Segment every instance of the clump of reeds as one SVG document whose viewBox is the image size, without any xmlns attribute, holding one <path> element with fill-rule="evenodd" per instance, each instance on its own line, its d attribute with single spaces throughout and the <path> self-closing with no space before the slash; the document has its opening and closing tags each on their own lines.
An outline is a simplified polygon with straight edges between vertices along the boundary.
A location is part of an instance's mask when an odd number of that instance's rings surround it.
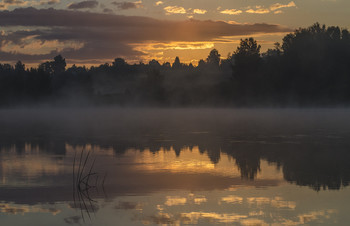
<svg viewBox="0 0 350 226">
<path fill-rule="evenodd" d="M 93 203 L 96 203 L 96 201 L 92 199 L 89 192 L 94 188 L 97 192 L 99 185 L 104 190 L 104 185 L 106 177 L 106 173 L 101 181 L 100 177 L 97 172 L 94 172 L 94 167 L 96 159 L 95 157 L 91 163 L 90 156 L 90 152 L 89 150 L 85 156 L 84 153 L 84 149 L 82 149 L 79 159 L 77 159 L 77 150 L 75 153 L 73 163 L 73 194 L 74 206 L 78 206 L 80 208 L 82 217 L 85 222 L 83 211 L 86 211 L 87 215 L 91 220 L 90 212 L 95 212 Z"/>
</svg>

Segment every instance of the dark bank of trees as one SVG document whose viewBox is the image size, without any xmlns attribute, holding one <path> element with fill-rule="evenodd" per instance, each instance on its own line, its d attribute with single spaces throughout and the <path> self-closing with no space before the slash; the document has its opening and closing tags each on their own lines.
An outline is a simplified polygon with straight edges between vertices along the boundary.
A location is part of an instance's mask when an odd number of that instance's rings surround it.
<svg viewBox="0 0 350 226">
<path fill-rule="evenodd" d="M 350 35 L 348 30 L 337 27 L 327 27 L 317 23 L 307 28 L 301 28 L 285 36 L 282 44 L 276 43 L 274 49 L 269 49 L 266 53 L 261 53 L 259 44 L 253 38 L 243 39 L 235 51 L 225 59 L 222 59 L 218 51 L 213 49 L 205 60 L 200 60 L 196 67 L 191 64 L 182 64 L 178 56 L 172 64 L 168 62 L 161 64 L 154 59 L 147 64 L 142 63 L 131 65 L 126 63 L 124 59 L 118 58 L 111 64 L 106 64 L 90 68 L 73 66 L 67 69 L 65 59 L 61 56 L 56 56 L 53 61 L 44 62 L 36 68 L 27 69 L 20 61 L 14 66 L 7 64 L 0 64 L 0 105 L 5 106 L 40 103 L 78 105 L 92 104 L 101 105 L 109 104 L 124 105 L 180 106 L 347 106 L 350 102 Z"/>
</svg>

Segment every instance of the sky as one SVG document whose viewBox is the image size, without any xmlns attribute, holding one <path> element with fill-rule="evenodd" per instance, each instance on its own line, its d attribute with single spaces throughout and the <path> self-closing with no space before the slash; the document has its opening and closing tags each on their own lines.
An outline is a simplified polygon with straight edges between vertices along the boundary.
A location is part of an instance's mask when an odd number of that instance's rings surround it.
<svg viewBox="0 0 350 226">
<path fill-rule="evenodd" d="M 226 58 L 228 54 L 234 52 L 241 38 L 254 37 L 262 47 L 262 52 L 273 47 L 274 42 L 282 42 L 282 37 L 300 27 L 307 27 L 317 22 L 331 26 L 339 26 L 343 28 L 350 28 L 350 0 L 344 0 L 139 0 L 135 1 L 109 0 L 68 1 L 64 0 L 0 0 L 0 63 L 14 63 L 19 60 L 28 65 L 35 66 L 60 54 L 65 57 L 68 64 L 87 65 L 96 65 L 104 63 L 111 63 L 115 58 L 122 57 L 129 63 L 146 62 L 155 59 L 161 62 L 173 62 L 176 56 L 180 57 L 181 62 L 197 64 L 200 59 L 206 59 L 210 51 L 215 48 L 220 52 L 222 58 Z"/>
</svg>

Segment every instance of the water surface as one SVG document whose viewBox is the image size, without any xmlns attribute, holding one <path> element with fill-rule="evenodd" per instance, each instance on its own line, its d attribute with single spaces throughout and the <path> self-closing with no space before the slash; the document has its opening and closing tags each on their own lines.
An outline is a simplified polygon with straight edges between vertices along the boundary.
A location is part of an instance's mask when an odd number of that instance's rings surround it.
<svg viewBox="0 0 350 226">
<path fill-rule="evenodd" d="M 285 110 L 265 109 L 240 110 L 206 109 L 82 109 L 18 110 L 0 110 L 0 225 L 7 225 L 176 225 L 209 225 L 213 224 L 234 225 L 321 225 L 346 225 L 350 220 L 350 186 L 350 121 L 348 117 L 350 111 L 346 109 Z M 75 165 L 75 179 L 79 168 L 79 159 L 83 150 L 82 165 L 89 154 L 83 175 L 88 174 L 91 167 L 93 174 L 88 183 L 92 188 L 79 190 L 73 183 L 73 165 Z"/>
</svg>

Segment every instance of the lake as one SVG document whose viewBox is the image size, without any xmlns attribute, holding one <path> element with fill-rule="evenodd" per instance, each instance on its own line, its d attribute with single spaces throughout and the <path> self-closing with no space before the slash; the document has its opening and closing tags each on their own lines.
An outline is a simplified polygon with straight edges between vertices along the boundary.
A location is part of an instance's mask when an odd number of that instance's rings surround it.
<svg viewBox="0 0 350 226">
<path fill-rule="evenodd" d="M 214 224 L 223 225 L 347 225 L 350 220 L 350 110 L 346 109 L 175 109 L 119 108 L 87 109 L 16 109 L 0 110 L 0 225 L 210 225 Z"/>
</svg>

